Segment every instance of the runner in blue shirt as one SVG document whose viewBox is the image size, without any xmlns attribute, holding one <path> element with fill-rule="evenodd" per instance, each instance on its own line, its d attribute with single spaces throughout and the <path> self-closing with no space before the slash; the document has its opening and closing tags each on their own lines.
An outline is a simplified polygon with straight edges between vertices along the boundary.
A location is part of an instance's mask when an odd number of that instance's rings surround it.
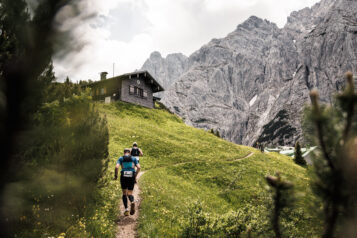
<svg viewBox="0 0 357 238">
<path fill-rule="evenodd" d="M 131 156 L 130 154 L 131 150 L 126 148 L 125 150 L 124 148 L 124 156 L 120 157 L 117 162 L 115 169 L 115 175 L 114 179 L 116 180 L 118 176 L 118 172 L 119 166 L 121 167 L 121 171 L 120 180 L 123 196 L 122 197 L 123 203 L 125 208 L 124 215 L 127 216 L 129 215 L 128 204 L 128 198 L 131 203 L 130 210 L 130 215 L 133 215 L 135 212 L 135 203 L 133 193 L 134 186 L 136 182 L 136 177 L 140 170 L 140 165 L 136 158 Z"/>
</svg>

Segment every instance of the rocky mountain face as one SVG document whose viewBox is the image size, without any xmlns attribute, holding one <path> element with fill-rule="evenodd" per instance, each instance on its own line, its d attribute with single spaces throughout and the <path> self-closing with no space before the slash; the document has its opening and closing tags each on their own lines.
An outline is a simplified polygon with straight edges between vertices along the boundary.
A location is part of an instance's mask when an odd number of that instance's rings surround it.
<svg viewBox="0 0 357 238">
<path fill-rule="evenodd" d="M 157 79 L 160 84 L 167 90 L 184 72 L 188 70 L 187 59 L 188 57 L 180 53 L 169 54 L 166 58 L 163 58 L 159 52 L 155 51 L 156 52 L 151 53 L 150 58 L 146 60 L 143 66 L 142 65 L 142 70 L 146 70 L 150 72 L 155 79 Z M 165 92 L 161 93 L 157 93 L 156 96 L 160 97 L 160 98 L 164 96 Z"/>
<path fill-rule="evenodd" d="M 169 109 L 183 118 L 189 124 L 199 128 L 218 130 L 223 138 L 237 143 L 252 145 L 257 142 L 278 145 L 290 145 L 302 137 L 301 116 L 304 105 L 309 102 L 309 91 L 314 88 L 319 90 L 322 102 L 331 103 L 333 93 L 342 88 L 344 84 L 343 74 L 347 71 L 357 72 L 357 0 L 323 0 L 311 8 L 306 8 L 291 14 L 285 27 L 280 29 L 273 23 L 253 16 L 237 27 L 238 28 L 223 39 L 214 39 L 187 58 L 182 56 L 176 56 L 172 64 L 157 53 L 153 53 L 143 67 L 168 86 L 162 101 Z"/>
</svg>

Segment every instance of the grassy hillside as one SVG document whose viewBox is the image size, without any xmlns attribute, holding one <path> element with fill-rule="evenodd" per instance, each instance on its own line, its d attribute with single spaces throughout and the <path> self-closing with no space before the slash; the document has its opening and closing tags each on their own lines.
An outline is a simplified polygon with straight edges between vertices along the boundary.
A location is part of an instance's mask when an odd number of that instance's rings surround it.
<svg viewBox="0 0 357 238">
<path fill-rule="evenodd" d="M 143 150 L 144 154 L 140 161 L 145 172 L 140 181 L 143 201 L 141 207 L 139 230 L 140 237 L 173 237 L 184 236 L 184 232 L 195 226 L 204 231 L 237 229 L 234 224 L 239 223 L 243 224 L 240 228 L 243 234 L 249 226 L 255 235 L 269 236 L 269 207 L 271 203 L 271 197 L 264 180 L 264 176 L 280 171 L 283 177 L 295 182 L 296 200 L 296 208 L 283 222 L 284 229 L 291 235 L 297 237 L 312 237 L 318 232 L 315 228 L 318 222 L 315 218 L 309 215 L 313 199 L 309 187 L 309 182 L 306 169 L 294 164 L 290 158 L 273 153 L 264 154 L 250 147 L 236 145 L 218 138 L 210 133 L 187 126 L 177 117 L 162 109 L 148 109 L 120 102 L 111 105 L 98 104 L 99 111 L 107 116 L 110 138 L 109 151 L 111 160 L 106 178 L 109 185 L 103 189 L 103 195 L 107 200 L 98 206 L 99 214 L 96 219 L 107 226 L 105 233 L 109 238 L 115 227 L 110 221 L 114 216 L 121 196 L 119 182 L 110 180 L 117 157 L 121 155 L 123 148 L 131 146 L 132 142 L 136 141 Z M 197 216 L 203 224 L 195 224 Z M 251 153 L 254 154 L 248 158 L 240 159 Z"/>
</svg>

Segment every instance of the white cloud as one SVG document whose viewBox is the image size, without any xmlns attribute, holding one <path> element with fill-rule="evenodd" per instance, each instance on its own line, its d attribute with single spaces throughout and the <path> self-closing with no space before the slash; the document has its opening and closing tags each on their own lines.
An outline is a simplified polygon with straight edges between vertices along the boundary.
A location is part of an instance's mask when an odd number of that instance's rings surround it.
<svg viewBox="0 0 357 238">
<path fill-rule="evenodd" d="M 89 79 L 98 80 L 100 71 L 107 71 L 112 76 L 112 66 L 115 62 L 115 75 L 139 69 L 152 51 L 157 50 L 164 55 L 175 52 L 180 52 L 189 55 L 211 39 L 223 37 L 235 29 L 237 25 L 252 15 L 267 19 L 278 24 L 279 28 L 283 26 L 289 13 L 314 4 L 319 0 L 174 0 L 87 0 L 82 3 L 81 10 L 89 12 L 97 12 L 97 17 L 87 20 L 74 30 L 78 41 L 89 42 L 77 52 L 73 52 L 65 58 L 60 60 L 55 60 L 56 75 L 62 80 L 68 75 L 73 80 Z"/>
<path fill-rule="evenodd" d="M 226 11 L 224 10 L 235 8 L 235 9 L 240 8 L 240 9 L 254 6 L 257 2 L 257 0 L 252 0 L 248 1 L 244 0 L 227 0 L 223 1 L 211 0 L 207 0 L 203 2 L 205 2 L 205 5 L 208 11 L 215 12 Z"/>
</svg>

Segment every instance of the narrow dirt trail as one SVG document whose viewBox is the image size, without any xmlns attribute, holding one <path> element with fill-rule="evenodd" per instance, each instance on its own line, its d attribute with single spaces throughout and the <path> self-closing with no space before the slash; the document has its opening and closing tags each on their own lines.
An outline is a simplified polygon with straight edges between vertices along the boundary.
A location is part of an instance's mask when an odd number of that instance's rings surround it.
<svg viewBox="0 0 357 238">
<path fill-rule="evenodd" d="M 254 153 L 254 152 L 250 152 L 249 154 L 243 157 L 235 159 L 236 160 L 232 160 L 235 161 L 241 160 L 251 157 Z"/>
<path fill-rule="evenodd" d="M 124 202 L 120 201 L 120 213 L 116 238 L 133 238 L 137 237 L 137 222 L 139 215 L 141 199 L 139 195 L 140 195 L 140 192 L 139 183 L 137 182 L 134 187 L 133 193 L 136 203 L 136 211 L 134 215 L 126 216 L 124 216 L 124 208 L 123 203 Z M 138 174 L 137 181 L 141 180 L 140 179 L 140 177 L 146 172 L 141 172 Z M 129 206 L 130 208 L 130 202 L 128 202 Z"/>
</svg>

